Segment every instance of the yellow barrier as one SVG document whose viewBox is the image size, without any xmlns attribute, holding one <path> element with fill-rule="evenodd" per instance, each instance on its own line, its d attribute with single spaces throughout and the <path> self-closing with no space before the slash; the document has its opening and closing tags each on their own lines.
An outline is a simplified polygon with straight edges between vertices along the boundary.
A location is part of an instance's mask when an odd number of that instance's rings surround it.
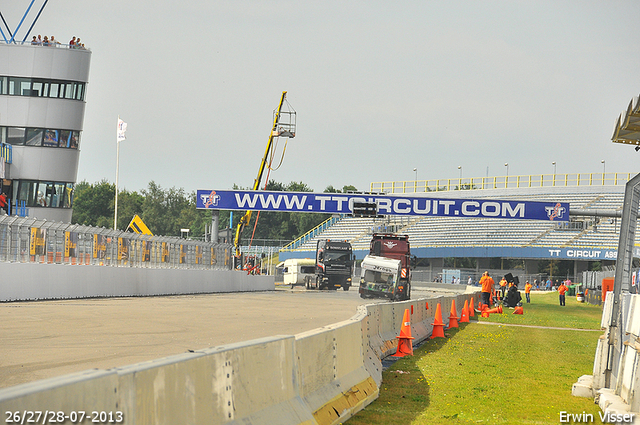
<svg viewBox="0 0 640 425">
<path fill-rule="evenodd" d="M 376 182 L 370 183 L 370 191 L 377 193 L 416 193 L 464 190 L 501 189 L 522 188 L 555 187 L 602 186 L 624 186 L 628 180 L 632 177 L 632 173 L 575 173 L 571 174 L 546 174 L 464 178 L 402 181 Z"/>
</svg>

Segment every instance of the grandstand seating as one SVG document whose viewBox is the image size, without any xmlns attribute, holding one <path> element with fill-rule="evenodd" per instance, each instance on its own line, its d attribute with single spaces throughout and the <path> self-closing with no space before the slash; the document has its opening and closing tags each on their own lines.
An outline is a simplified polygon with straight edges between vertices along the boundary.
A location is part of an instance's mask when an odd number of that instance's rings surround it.
<svg viewBox="0 0 640 425">
<path fill-rule="evenodd" d="M 409 234 L 412 247 L 567 247 L 617 249 L 619 234 L 620 219 L 605 217 L 571 217 L 575 221 L 583 221 L 582 228 L 563 228 L 555 222 L 480 218 L 444 217 L 414 217 L 388 216 L 381 219 L 344 217 L 337 220 L 325 230 L 297 247 L 295 251 L 314 251 L 318 239 L 337 239 L 350 241 L 355 250 L 368 249 L 372 232 L 388 231 Z M 585 193 L 584 188 L 567 187 L 560 189 L 546 190 L 542 187 L 536 190 L 508 189 L 447 192 L 448 197 L 458 197 L 465 198 L 473 192 L 475 198 L 533 201 L 546 201 L 551 200 L 570 203 L 570 209 L 599 210 L 621 210 L 624 198 L 624 187 L 603 187 Z"/>
</svg>

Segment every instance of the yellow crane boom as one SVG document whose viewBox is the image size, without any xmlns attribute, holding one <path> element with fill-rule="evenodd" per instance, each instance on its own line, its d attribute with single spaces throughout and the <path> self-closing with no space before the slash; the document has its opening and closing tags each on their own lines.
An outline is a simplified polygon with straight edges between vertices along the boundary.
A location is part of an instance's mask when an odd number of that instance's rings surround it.
<svg viewBox="0 0 640 425">
<path fill-rule="evenodd" d="M 264 170 L 266 166 L 268 157 L 273 145 L 274 138 L 281 137 L 287 137 L 291 138 L 295 137 L 295 128 L 288 124 L 284 125 L 280 125 L 280 119 L 287 92 L 283 91 L 277 111 L 274 116 L 274 120 L 265 151 L 259 168 L 258 173 L 253 185 L 252 190 L 259 190 Z M 241 255 L 240 242 L 241 236 L 245 226 L 249 224 L 252 216 L 252 211 L 250 210 L 245 212 L 237 226 L 234 241 L 235 254 L 239 257 Z"/>
</svg>

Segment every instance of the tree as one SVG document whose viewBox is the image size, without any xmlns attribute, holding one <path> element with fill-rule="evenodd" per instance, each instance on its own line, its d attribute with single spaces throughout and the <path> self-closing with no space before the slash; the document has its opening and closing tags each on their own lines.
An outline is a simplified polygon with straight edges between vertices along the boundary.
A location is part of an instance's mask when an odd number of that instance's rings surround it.
<svg viewBox="0 0 640 425">
<path fill-rule="evenodd" d="M 76 184 L 74 194 L 72 222 L 84 225 L 102 227 L 113 227 L 115 186 L 104 179 L 96 184 L 90 184 L 85 181 Z"/>
<path fill-rule="evenodd" d="M 154 234 L 169 236 L 180 236 L 180 228 L 190 228 L 190 225 L 195 216 L 195 203 L 186 196 L 184 189 L 180 189 L 172 188 L 165 190 L 153 181 L 151 181 L 147 189 L 142 191 L 144 198 L 142 219 Z M 191 198 L 195 201 L 195 195 Z"/>
<path fill-rule="evenodd" d="M 358 191 L 356 187 L 352 185 L 344 185 L 342 191 L 333 187 L 334 186 L 330 185 L 325 188 L 324 193 L 341 193 L 356 192 Z"/>
<path fill-rule="evenodd" d="M 134 215 L 138 215 L 142 217 L 143 211 L 144 197 L 136 192 L 129 192 L 126 190 L 121 190 L 118 195 L 118 219 L 117 228 L 121 230 L 126 230 L 130 222 Z M 153 230 L 149 229 L 153 232 Z"/>
</svg>

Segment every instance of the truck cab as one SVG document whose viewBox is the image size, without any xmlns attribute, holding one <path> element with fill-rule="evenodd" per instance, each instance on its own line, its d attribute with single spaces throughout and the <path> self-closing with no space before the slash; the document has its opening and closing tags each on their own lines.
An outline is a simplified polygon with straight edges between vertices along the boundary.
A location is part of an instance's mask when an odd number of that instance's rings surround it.
<svg viewBox="0 0 640 425">
<path fill-rule="evenodd" d="M 352 279 L 354 259 L 351 244 L 347 241 L 327 240 L 318 240 L 316 252 L 316 278 L 315 285 L 316 289 L 336 289 L 342 287 L 343 290 L 348 291 L 352 283 Z"/>
<path fill-rule="evenodd" d="M 399 260 L 401 263 L 401 268 L 399 278 L 398 292 L 395 299 L 406 300 L 410 299 L 411 287 L 411 269 L 415 267 L 416 261 L 415 256 L 411 256 L 410 249 L 409 236 L 391 233 L 373 233 L 370 245 L 370 250 L 369 255 Z"/>
<path fill-rule="evenodd" d="M 402 299 L 404 292 L 403 284 L 400 280 L 402 265 L 400 260 L 370 255 L 366 255 L 361 264 L 361 271 L 359 293 L 362 298 L 388 298 L 392 300 Z"/>
</svg>

